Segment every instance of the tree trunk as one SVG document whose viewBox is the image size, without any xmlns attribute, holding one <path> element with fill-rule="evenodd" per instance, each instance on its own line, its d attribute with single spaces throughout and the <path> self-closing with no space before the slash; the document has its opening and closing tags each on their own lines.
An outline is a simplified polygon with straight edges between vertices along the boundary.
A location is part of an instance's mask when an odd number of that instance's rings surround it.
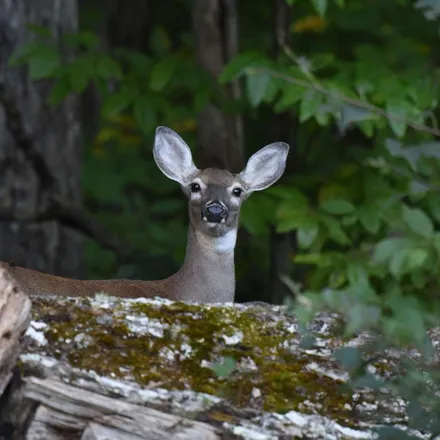
<svg viewBox="0 0 440 440">
<path fill-rule="evenodd" d="M 236 6 L 235 0 L 194 0 L 193 8 L 193 24 L 196 48 L 196 54 L 200 64 L 205 70 L 209 72 L 213 80 L 214 87 L 218 87 L 221 92 L 226 93 L 229 97 L 236 98 L 240 96 L 240 87 L 237 81 L 226 87 L 221 87 L 216 84 L 216 79 L 227 62 L 238 52 L 238 30 Z M 240 115 L 226 115 L 214 103 L 209 103 L 198 117 L 198 162 L 202 168 L 215 167 L 227 169 L 233 172 L 238 172 L 242 169 L 244 160 L 243 147 L 243 132 L 242 119 Z"/>
<path fill-rule="evenodd" d="M 26 159 L 22 150 L 17 147 L 20 141 L 11 126 L 10 114 L 14 115 L 27 136 L 32 140 L 32 147 L 44 158 L 58 189 L 59 195 L 77 206 L 81 206 L 80 167 L 81 163 L 80 130 L 77 108 L 78 99 L 71 95 L 56 109 L 50 109 L 46 104 L 52 81 L 33 82 L 29 79 L 25 68 L 5 68 L 8 58 L 16 47 L 32 40 L 33 36 L 26 25 L 30 23 L 49 27 L 57 40 L 63 32 L 73 32 L 77 30 L 77 0 L 22 0 L 18 1 L 0 0 L 0 79 L 7 99 L 0 100 L 0 208 L 14 212 L 17 217 L 32 217 L 44 197 L 44 182 L 37 170 Z M 55 221 L 40 223 L 0 222 L 0 260 L 11 260 L 20 265 L 56 274 L 75 277 L 83 277 L 82 239 L 79 234 L 67 229 Z M 14 109 L 8 108 L 9 103 L 13 103 Z"/>
<path fill-rule="evenodd" d="M 291 266 L 291 262 L 289 256 L 293 250 L 293 245 L 296 240 L 290 233 L 277 233 L 273 227 L 270 234 L 270 263 L 269 276 L 270 302 L 276 304 L 281 304 L 286 296 L 292 294 L 280 279 L 280 275 L 287 275 Z M 290 44 L 291 8 L 284 0 L 277 0 L 276 5 L 274 29 L 274 46 L 273 51 L 275 57 L 279 57 L 283 52 L 283 48 Z M 290 161 L 294 161 L 293 157 L 296 152 L 296 138 L 297 124 L 294 124 L 293 117 L 290 111 L 283 114 L 275 115 L 272 122 L 272 133 L 274 141 L 284 141 L 291 144 Z"/>
</svg>

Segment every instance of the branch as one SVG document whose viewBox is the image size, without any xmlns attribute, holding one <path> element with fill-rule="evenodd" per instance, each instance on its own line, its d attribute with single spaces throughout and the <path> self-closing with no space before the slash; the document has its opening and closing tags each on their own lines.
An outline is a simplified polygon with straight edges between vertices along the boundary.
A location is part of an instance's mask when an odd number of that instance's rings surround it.
<svg viewBox="0 0 440 440">
<path fill-rule="evenodd" d="M 7 95 L 3 78 L 0 77 L 0 101 L 5 111 L 5 125 L 13 137 L 17 146 L 22 152 L 34 169 L 42 184 L 42 195 L 37 211 L 28 217 L 21 216 L 14 212 L 0 211 L 0 220 L 5 221 L 39 222 L 50 221 L 57 221 L 64 226 L 74 229 L 93 239 L 104 248 L 111 250 L 121 257 L 126 257 L 132 253 L 129 246 L 122 243 L 82 208 L 69 203 L 59 195 L 59 185 L 44 157 L 35 147 L 32 139 L 25 131 L 20 114 L 14 102 Z"/>
<path fill-rule="evenodd" d="M 251 69 L 244 69 L 255 73 L 266 74 L 283 80 L 292 84 L 319 92 L 329 97 L 336 99 L 354 106 L 368 110 L 379 115 L 398 122 L 402 122 L 420 132 L 424 132 L 435 136 L 440 137 L 440 130 L 421 124 L 412 121 L 400 115 L 386 111 L 381 108 L 367 102 L 358 99 L 352 98 L 342 94 L 326 89 L 317 82 L 312 82 L 291 76 L 266 68 L 253 68 Z"/>
</svg>

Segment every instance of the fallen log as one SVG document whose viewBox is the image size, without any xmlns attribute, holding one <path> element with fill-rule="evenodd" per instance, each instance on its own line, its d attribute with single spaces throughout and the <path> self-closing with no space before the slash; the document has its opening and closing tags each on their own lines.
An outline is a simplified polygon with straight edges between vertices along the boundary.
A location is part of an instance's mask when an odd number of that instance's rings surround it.
<svg viewBox="0 0 440 440">
<path fill-rule="evenodd" d="M 344 387 L 349 377 L 335 360 L 333 354 L 338 347 L 363 345 L 368 339 L 368 334 L 348 340 L 336 335 L 335 329 L 340 323 L 337 316 L 325 314 L 317 316 L 309 328 L 317 338 L 315 347 L 303 348 L 296 320 L 282 307 L 257 304 L 211 305 L 194 305 L 163 300 L 128 299 L 112 298 L 100 293 L 93 298 L 32 298 L 32 306 L 5 272 L 0 270 L 0 367 L 2 382 L 0 405 L 0 434 L 25 440 L 62 440 L 215 439 L 275 440 L 293 438 L 349 440 L 374 438 L 372 429 L 384 423 L 405 428 L 404 402 L 390 395 L 380 395 L 380 390 L 357 389 L 355 393 Z M 395 351 L 376 361 L 377 371 L 390 374 L 398 361 L 400 354 Z M 434 331 L 435 346 L 440 349 L 440 333 Z"/>
</svg>

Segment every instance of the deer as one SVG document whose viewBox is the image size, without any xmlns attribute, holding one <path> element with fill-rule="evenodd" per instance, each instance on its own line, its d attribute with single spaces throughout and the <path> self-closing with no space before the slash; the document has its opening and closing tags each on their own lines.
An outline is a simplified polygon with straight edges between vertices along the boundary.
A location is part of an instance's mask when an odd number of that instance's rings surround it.
<svg viewBox="0 0 440 440">
<path fill-rule="evenodd" d="M 262 148 L 251 156 L 242 172 L 234 174 L 226 170 L 214 168 L 198 169 L 194 164 L 190 148 L 176 132 L 165 126 L 156 127 L 153 151 L 153 157 L 158 167 L 166 177 L 179 183 L 188 200 L 188 211 L 189 221 L 186 253 L 183 264 L 177 272 L 165 279 L 148 281 L 126 279 L 82 280 L 60 277 L 1 261 L 1 265 L 15 280 L 22 291 L 30 297 L 40 296 L 92 297 L 99 293 L 125 298 L 164 298 L 174 301 L 208 303 L 233 303 L 235 298 L 235 272 L 234 251 L 236 243 L 240 210 L 243 203 L 253 192 L 264 190 L 276 182 L 284 172 L 290 145 L 283 142 L 274 142 Z"/>
</svg>

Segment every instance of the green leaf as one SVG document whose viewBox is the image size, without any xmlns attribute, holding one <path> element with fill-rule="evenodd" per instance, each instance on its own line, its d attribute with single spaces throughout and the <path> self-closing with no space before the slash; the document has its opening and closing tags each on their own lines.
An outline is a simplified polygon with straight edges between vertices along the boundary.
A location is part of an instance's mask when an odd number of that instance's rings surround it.
<svg viewBox="0 0 440 440">
<path fill-rule="evenodd" d="M 347 234 L 343 230 L 340 222 L 336 219 L 332 217 L 326 216 L 321 217 L 322 222 L 326 225 L 328 232 L 329 237 L 336 242 L 342 245 L 348 245 L 351 241 Z"/>
<path fill-rule="evenodd" d="M 323 210 L 331 214 L 341 215 L 353 213 L 356 209 L 354 205 L 350 202 L 346 200 L 342 199 L 333 199 L 331 200 L 327 200 L 322 202 L 319 207 Z"/>
<path fill-rule="evenodd" d="M 395 278 L 399 279 L 407 272 L 408 268 L 407 262 L 408 250 L 401 250 L 399 253 L 392 254 L 390 258 L 389 268 L 390 272 Z"/>
<path fill-rule="evenodd" d="M 290 217 L 284 218 L 278 221 L 276 227 L 277 232 L 284 233 L 292 231 L 297 229 L 301 227 L 307 227 L 310 223 L 310 219 L 303 215 L 303 214 L 300 210 L 297 214 Z"/>
<path fill-rule="evenodd" d="M 325 15 L 327 9 L 328 3 L 328 1 L 326 0 L 312 0 L 312 3 L 314 8 L 321 17 Z"/>
<path fill-rule="evenodd" d="M 381 220 L 377 210 L 372 206 L 365 206 L 358 210 L 358 217 L 360 222 L 365 229 L 369 232 L 373 234 L 377 234 L 380 228 L 381 224 Z"/>
<path fill-rule="evenodd" d="M 306 209 L 309 205 L 309 201 L 307 197 L 300 191 L 296 188 L 292 186 L 280 185 L 275 186 L 271 187 L 264 192 L 267 194 L 272 195 L 280 198 L 288 204 L 298 209 Z"/>
<path fill-rule="evenodd" d="M 376 124 L 371 120 L 364 120 L 366 121 L 361 121 L 357 124 L 362 133 L 368 138 L 370 138 L 373 136 L 375 127 L 377 123 Z M 380 121 L 380 120 L 381 119 L 377 120 Z"/>
<path fill-rule="evenodd" d="M 106 117 L 112 116 L 119 113 L 130 105 L 133 100 L 133 96 L 129 93 L 128 93 L 127 89 L 121 89 L 121 90 L 110 95 L 105 101 L 102 107 L 101 111 L 103 116 Z"/>
<path fill-rule="evenodd" d="M 434 233 L 434 227 L 432 222 L 428 215 L 419 208 L 413 208 L 403 205 L 402 210 L 402 215 L 403 219 L 406 223 L 414 232 L 427 238 L 431 238 Z"/>
<path fill-rule="evenodd" d="M 410 275 L 411 277 L 411 281 L 415 288 L 420 289 L 424 288 L 429 280 L 427 276 L 425 271 L 419 270 L 413 270 Z"/>
<path fill-rule="evenodd" d="M 348 126 L 354 122 L 359 122 L 364 121 L 370 119 L 374 116 L 370 111 L 360 107 L 346 104 L 341 107 L 340 116 L 338 120 L 338 125 L 341 130 L 345 130 Z"/>
<path fill-rule="evenodd" d="M 145 133 L 149 133 L 154 127 L 156 122 L 156 112 L 155 107 L 152 103 L 148 98 L 144 96 L 137 97 L 134 102 L 134 115 L 138 124 L 140 129 Z"/>
<path fill-rule="evenodd" d="M 406 126 L 405 120 L 410 116 L 411 112 L 411 107 L 409 103 L 405 101 L 397 101 L 393 99 L 387 102 L 386 108 L 388 113 L 390 113 L 390 117 L 388 119 L 389 124 L 391 128 L 397 137 L 403 137 L 405 133 L 407 125 Z"/>
<path fill-rule="evenodd" d="M 51 77 L 59 66 L 61 65 L 61 59 L 58 52 L 54 47 L 47 46 L 44 50 L 39 50 L 32 55 L 29 60 L 29 75 L 32 80 L 42 79 Z"/>
<path fill-rule="evenodd" d="M 282 86 L 280 86 L 280 82 L 276 79 L 270 77 L 270 79 L 268 83 L 266 88 L 266 92 L 262 101 L 262 102 L 267 103 L 272 103 L 275 98 L 277 95 L 280 89 L 282 90 Z"/>
<path fill-rule="evenodd" d="M 270 79 L 268 75 L 264 74 L 260 74 L 251 74 L 246 77 L 246 86 L 247 94 L 249 101 L 253 107 L 257 107 L 262 101 L 266 93 L 266 91 Z"/>
<path fill-rule="evenodd" d="M 176 61 L 172 58 L 165 58 L 156 63 L 153 68 L 151 74 L 149 85 L 152 90 L 157 91 L 163 90 L 167 85 L 173 76 L 175 72 L 176 68 Z"/>
<path fill-rule="evenodd" d="M 88 59 L 79 59 L 68 66 L 67 71 L 69 73 L 70 83 L 74 92 L 78 94 L 82 93 L 85 89 L 94 75 L 94 68 L 93 61 Z"/>
<path fill-rule="evenodd" d="M 420 158 L 420 149 L 416 148 L 403 148 L 402 144 L 398 140 L 389 138 L 385 140 L 385 146 L 388 151 L 392 156 L 397 157 L 401 157 L 407 160 L 411 166 L 413 170 L 417 170 L 417 165 Z"/>
<path fill-rule="evenodd" d="M 282 112 L 292 108 L 295 104 L 301 100 L 306 92 L 305 88 L 292 84 L 285 84 L 281 89 L 282 95 L 276 104 L 274 108 L 276 112 Z"/>
<path fill-rule="evenodd" d="M 431 142 L 426 142 L 420 143 L 411 148 L 413 149 L 417 149 L 420 153 L 422 156 L 430 158 L 440 159 L 440 142 L 439 142 L 429 141 Z"/>
<path fill-rule="evenodd" d="M 359 303 L 355 303 L 350 309 L 348 316 L 348 322 L 345 329 L 345 335 L 352 335 L 358 332 L 363 330 L 367 330 L 371 327 L 375 326 L 379 320 L 381 315 L 381 310 L 378 306 Z"/>
<path fill-rule="evenodd" d="M 429 252 L 425 249 L 418 248 L 410 250 L 407 253 L 407 266 L 409 271 L 420 268 L 424 267 L 429 258 Z"/>
<path fill-rule="evenodd" d="M 316 114 L 315 112 L 315 118 L 317 122 L 320 126 L 325 126 L 328 124 L 331 112 L 330 111 L 327 104 L 323 104 L 318 107 Z"/>
<path fill-rule="evenodd" d="M 100 44 L 100 40 L 99 36 L 95 33 L 87 30 L 84 30 L 78 33 L 78 35 L 80 44 L 81 44 L 85 46 L 89 49 L 96 47 Z"/>
<path fill-rule="evenodd" d="M 310 247 L 318 235 L 319 231 L 318 223 L 314 226 L 306 227 L 299 228 L 297 232 L 297 237 L 299 246 L 304 249 L 306 249 Z"/>
<path fill-rule="evenodd" d="M 76 33 L 67 34 L 63 35 L 63 41 L 68 45 L 75 48 L 79 46 L 83 46 L 88 49 L 91 49 L 99 46 L 100 40 L 97 34 L 86 30 Z"/>
<path fill-rule="evenodd" d="M 149 71 L 153 63 L 150 57 L 142 53 L 134 52 L 130 51 L 130 52 L 122 54 L 129 64 L 132 72 L 134 71 L 137 74 L 141 75 L 145 75 L 145 71 Z"/>
<path fill-rule="evenodd" d="M 240 216 L 240 222 L 251 235 L 260 236 L 266 234 L 269 229 L 269 224 L 274 220 L 275 206 L 274 200 L 263 193 L 257 193 L 243 204 Z"/>
<path fill-rule="evenodd" d="M 235 370 L 236 366 L 236 362 L 235 358 L 228 356 L 224 358 L 223 363 L 215 364 L 210 367 L 211 370 L 215 373 L 217 377 L 226 377 L 228 376 Z"/>
<path fill-rule="evenodd" d="M 300 104 L 300 122 L 304 122 L 313 116 L 316 116 L 323 102 L 323 95 L 315 90 L 308 90 L 303 97 Z"/>
<path fill-rule="evenodd" d="M 347 270 L 347 278 L 350 284 L 354 286 L 368 285 L 368 274 L 366 270 L 365 266 L 359 263 L 348 263 Z"/>
<path fill-rule="evenodd" d="M 31 42 L 33 43 L 23 44 L 18 46 L 12 53 L 8 60 L 8 67 L 15 67 L 23 64 L 27 62 L 32 55 L 36 52 L 43 49 L 44 51 L 45 46 L 41 43 L 35 42 Z"/>
<path fill-rule="evenodd" d="M 297 222 L 299 222 L 298 225 L 303 224 L 306 218 L 308 217 L 307 212 L 307 205 L 296 205 L 288 201 L 281 203 L 276 211 L 276 218 L 280 220 L 293 219 Z"/>
<path fill-rule="evenodd" d="M 440 201 L 436 194 L 435 196 L 431 196 L 426 198 L 427 202 L 430 213 L 439 223 L 440 221 Z"/>
<path fill-rule="evenodd" d="M 362 364 L 362 353 L 360 349 L 355 347 L 343 347 L 335 350 L 334 355 L 335 359 L 340 362 L 345 369 L 351 371 L 358 369 Z"/>
<path fill-rule="evenodd" d="M 53 108 L 57 107 L 71 91 L 71 84 L 68 77 L 63 77 L 58 79 L 52 88 L 48 99 L 49 105 Z"/>
<path fill-rule="evenodd" d="M 122 75 L 121 69 L 119 65 L 115 60 L 108 56 L 104 55 L 98 58 L 96 62 L 96 72 L 98 76 L 103 79 L 112 79 L 110 78 L 121 79 Z"/>
<path fill-rule="evenodd" d="M 409 240 L 405 238 L 399 237 L 391 237 L 393 238 L 388 238 L 381 241 L 375 246 L 374 251 L 373 260 L 378 263 L 384 262 L 390 259 L 394 254 L 399 253 L 408 246 Z"/>
<path fill-rule="evenodd" d="M 226 65 L 218 77 L 218 82 L 221 84 L 226 84 L 243 75 L 246 73 L 246 69 L 262 61 L 262 57 L 261 53 L 257 52 L 248 52 L 246 53 L 240 54 L 231 59 Z"/>
</svg>

